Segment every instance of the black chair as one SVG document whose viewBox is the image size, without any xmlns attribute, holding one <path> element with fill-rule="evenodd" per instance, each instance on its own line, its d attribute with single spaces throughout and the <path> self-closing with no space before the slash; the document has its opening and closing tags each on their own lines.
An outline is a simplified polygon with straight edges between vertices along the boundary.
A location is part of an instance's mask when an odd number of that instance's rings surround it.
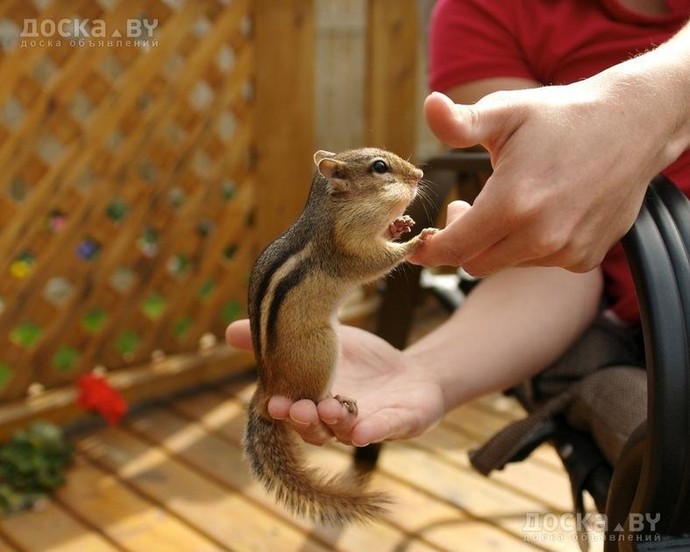
<svg viewBox="0 0 690 552">
<path fill-rule="evenodd" d="M 554 419 L 548 434 L 569 474 L 574 489 L 586 489 L 593 497 L 599 511 L 607 514 L 606 551 L 690 550 L 690 525 L 690 202 L 675 186 L 661 176 L 652 182 L 636 223 L 622 241 L 634 278 L 639 299 L 648 376 L 648 419 L 629 439 L 617 465 L 612 469 L 590 436 L 572 428 L 562 419 Z M 480 190 L 482 175 L 490 175 L 491 167 L 487 153 L 455 150 L 431 159 L 425 167 L 426 178 L 434 183 L 424 204 L 413 205 L 410 213 L 417 222 L 416 230 L 433 225 L 452 187 L 457 186 L 461 198 L 471 201 Z M 408 266 L 388 280 L 376 332 L 396 347 L 405 347 L 414 309 L 420 293 L 420 267 Z M 378 445 L 357 451 L 358 460 L 376 462 Z M 439 290 L 438 297 L 450 309 L 458 306 Z M 528 410 L 531 405 L 518 389 L 511 391 Z"/>
<path fill-rule="evenodd" d="M 614 472 L 606 510 L 610 532 L 620 524 L 622 536 L 630 535 L 634 538 L 612 539 L 608 550 L 690 549 L 690 538 L 682 538 L 677 535 L 690 534 L 690 202 L 675 186 L 663 177 L 657 177 L 650 186 L 642 209 L 634 226 L 624 239 L 623 244 L 634 277 L 640 305 L 648 380 L 648 407 L 647 420 L 630 438 Z"/>
</svg>

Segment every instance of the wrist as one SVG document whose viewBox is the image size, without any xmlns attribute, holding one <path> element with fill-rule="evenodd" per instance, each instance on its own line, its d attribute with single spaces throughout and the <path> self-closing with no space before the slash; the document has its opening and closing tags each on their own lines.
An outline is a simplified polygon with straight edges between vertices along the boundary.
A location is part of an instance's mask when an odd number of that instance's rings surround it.
<svg viewBox="0 0 690 552">
<path fill-rule="evenodd" d="M 404 363 L 408 370 L 426 384 L 434 387 L 437 391 L 438 404 L 434 406 L 440 416 L 467 401 L 470 397 L 465 394 L 471 386 L 462 384 L 463 374 L 457 367 L 457 353 L 452 346 L 452 353 L 449 349 L 449 341 L 439 332 L 433 332 L 402 351 Z"/>
</svg>

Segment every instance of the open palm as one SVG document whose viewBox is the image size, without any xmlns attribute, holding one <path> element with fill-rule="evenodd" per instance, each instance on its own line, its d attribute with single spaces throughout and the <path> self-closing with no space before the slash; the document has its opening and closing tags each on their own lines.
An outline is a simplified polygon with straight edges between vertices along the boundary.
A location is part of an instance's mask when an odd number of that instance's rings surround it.
<svg viewBox="0 0 690 552">
<path fill-rule="evenodd" d="M 269 404 L 269 411 L 274 418 L 290 420 L 291 424 L 306 442 L 319 445 L 336 437 L 339 441 L 360 446 L 389 439 L 408 438 L 419 434 L 439 420 L 444 412 L 440 386 L 425 373 L 422 367 L 409 365 L 402 353 L 377 336 L 357 328 L 342 326 L 339 330 L 341 342 L 341 357 L 332 386 L 332 392 L 350 397 L 357 401 L 359 412 L 357 416 L 351 415 L 345 407 L 333 398 L 325 399 L 316 404 L 308 400 L 292 401 L 284 397 L 274 397 Z M 244 320 L 232 324 L 228 329 L 227 338 L 231 345 L 247 349 L 251 347 L 248 322 Z"/>
</svg>

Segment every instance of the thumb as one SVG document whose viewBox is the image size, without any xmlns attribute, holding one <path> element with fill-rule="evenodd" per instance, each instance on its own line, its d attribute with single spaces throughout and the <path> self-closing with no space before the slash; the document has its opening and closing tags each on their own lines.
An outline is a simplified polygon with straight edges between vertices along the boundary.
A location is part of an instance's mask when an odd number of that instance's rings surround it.
<svg viewBox="0 0 690 552">
<path fill-rule="evenodd" d="M 242 320 L 234 321 L 226 328 L 226 342 L 230 345 L 240 349 L 248 350 L 252 350 L 252 344 L 249 320 L 244 319 Z"/>
<path fill-rule="evenodd" d="M 411 255 L 407 259 L 410 263 L 425 266 L 438 266 L 444 264 L 452 266 L 459 265 L 461 257 L 456 249 L 462 249 L 464 233 L 462 225 L 459 234 L 456 229 L 462 217 L 472 209 L 467 202 L 456 200 L 448 204 L 445 228 L 430 237 Z"/>
<path fill-rule="evenodd" d="M 476 104 L 471 106 L 467 105 L 456 104 L 445 95 L 439 92 L 432 92 L 426 99 L 424 105 L 424 113 L 429 127 L 439 140 L 452 147 L 463 148 L 485 143 L 497 130 L 491 123 L 491 117 Z"/>
</svg>

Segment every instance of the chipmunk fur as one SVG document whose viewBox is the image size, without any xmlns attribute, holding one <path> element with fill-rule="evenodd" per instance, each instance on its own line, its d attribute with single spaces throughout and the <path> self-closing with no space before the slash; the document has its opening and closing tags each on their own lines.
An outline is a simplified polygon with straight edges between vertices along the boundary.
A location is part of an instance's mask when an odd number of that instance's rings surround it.
<svg viewBox="0 0 690 552">
<path fill-rule="evenodd" d="M 268 399 L 276 395 L 296 400 L 309 399 L 316 402 L 330 396 L 330 388 L 339 354 L 339 344 L 336 328 L 336 312 L 343 299 L 357 286 L 383 276 L 416 250 L 435 229 L 427 229 L 407 242 L 392 241 L 410 230 L 414 221 L 403 213 L 416 194 L 423 172 L 396 155 L 376 148 L 364 148 L 336 154 L 318 150 L 313 157 L 317 170 L 303 213 L 293 225 L 263 251 L 252 270 L 249 289 L 249 316 L 258 373 L 258 386 L 250 402 L 243 444 L 252 472 L 277 499 L 293 512 L 331 525 L 382 517 L 389 499 L 384 493 L 365 492 L 361 482 L 348 481 L 341 477 L 326 478 L 305 465 L 287 422 L 272 419 L 267 410 Z M 355 416 L 357 409 L 355 400 L 335 395 Z"/>
</svg>

